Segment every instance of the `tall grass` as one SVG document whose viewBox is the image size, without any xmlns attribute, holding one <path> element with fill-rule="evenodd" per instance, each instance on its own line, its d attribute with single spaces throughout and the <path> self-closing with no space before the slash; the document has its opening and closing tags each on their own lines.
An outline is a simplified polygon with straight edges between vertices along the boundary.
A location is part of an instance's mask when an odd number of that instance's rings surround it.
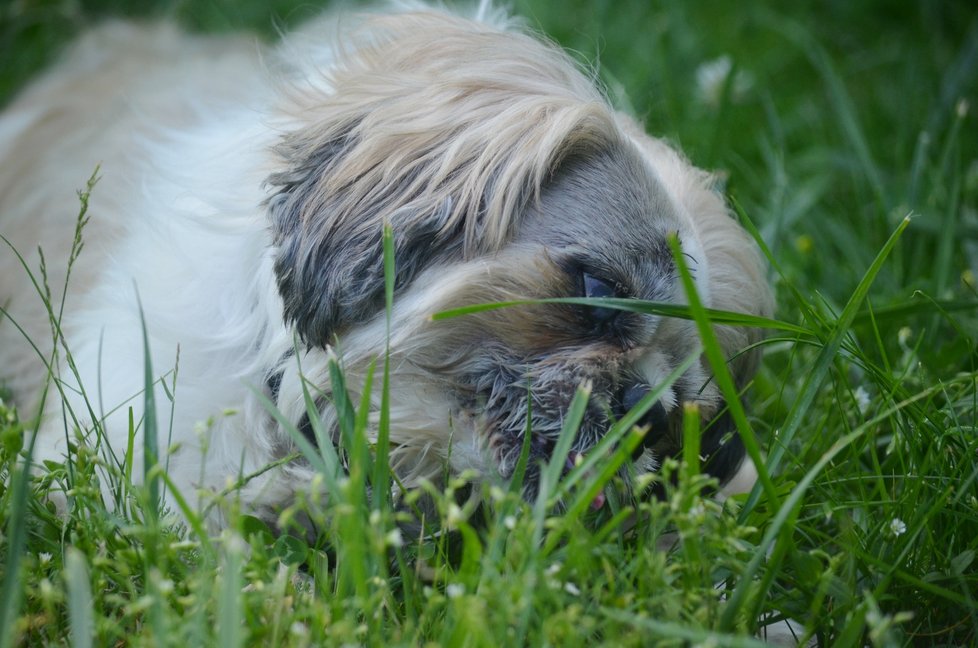
<svg viewBox="0 0 978 648">
<path fill-rule="evenodd" d="M 599 56 L 609 93 L 681 145 L 696 163 L 723 171 L 742 219 L 766 249 L 779 295 L 778 320 L 769 324 L 764 365 L 749 392 L 752 408 L 736 416 L 739 434 L 763 451 L 765 482 L 750 495 L 719 502 L 701 494 L 708 480 L 697 472 L 694 452 L 629 488 L 615 476 L 638 437 L 625 419 L 585 464 L 563 477 L 556 457 L 534 502 L 522 501 L 518 481 L 474 487 L 465 474 L 392 503 L 385 445 L 364 442 L 365 407 L 348 399 L 339 366 L 330 373 L 335 403 L 341 413 L 343 447 L 295 440 L 330 497 L 302 496 L 278 518 L 279 533 L 239 511 L 232 487 L 214 503 L 228 512 L 228 529 L 216 537 L 206 534 L 200 512 L 159 467 L 149 469 L 176 498 L 187 525 L 156 509 L 157 497 L 129 480 L 132 467 L 103 453 L 96 436 L 42 476 L 28 473 L 34 413 L 0 408 L 0 645 L 66 643 L 77 645 L 591 645 L 757 645 L 770 629 L 827 645 L 969 645 L 978 641 L 978 292 L 978 124 L 978 21 L 966 3 L 822 4 L 779 8 L 768 4 L 575 2 L 559 4 L 524 0 L 520 11 L 587 59 Z M 8 93 L 53 52 L 51 45 L 95 16 L 123 9 L 108 0 L 0 7 L 0 93 Z M 287 23 L 313 11 L 301 3 L 160 2 L 139 5 L 202 29 L 269 28 L 273 12 Z M 682 313 L 700 325 L 708 358 L 719 352 L 708 325 L 729 315 L 702 310 L 694 303 Z M 401 512 L 430 497 L 434 514 L 408 535 Z M 729 73 L 710 84 L 695 81 L 702 64 L 727 56 Z M 73 492 L 67 515 L 58 515 L 45 495 L 56 485 Z M 666 495 L 657 501 L 634 496 L 649 478 L 659 480 Z M 586 389 L 571 408 L 560 448 L 567 448 Z M 293 523 L 305 515 L 323 533 L 311 539 Z M 114 483 L 119 501 L 103 502 L 102 481 Z M 610 503 L 597 512 L 588 505 L 603 487 Z M 321 386 L 308 384 L 310 410 Z M 710 358 L 721 380 L 723 361 Z"/>
</svg>

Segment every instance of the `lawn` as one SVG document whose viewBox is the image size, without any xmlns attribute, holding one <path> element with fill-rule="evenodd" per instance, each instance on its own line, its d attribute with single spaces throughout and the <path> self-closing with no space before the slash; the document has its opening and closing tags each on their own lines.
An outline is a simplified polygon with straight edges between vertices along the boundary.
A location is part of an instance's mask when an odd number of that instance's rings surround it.
<svg viewBox="0 0 978 648">
<path fill-rule="evenodd" d="M 55 644 L 80 646 L 535 645 L 754 645 L 792 619 L 797 641 L 831 645 L 975 645 L 978 640 L 978 13 L 968 2 L 684 2 L 516 0 L 515 11 L 586 61 L 596 61 L 612 101 L 682 148 L 695 164 L 719 172 L 738 215 L 764 245 L 778 297 L 777 320 L 792 325 L 770 330 L 760 373 L 749 391 L 749 435 L 762 446 L 773 487 L 721 503 L 700 494 L 704 483 L 693 462 L 666 464 L 665 497 L 648 501 L 611 488 L 610 506 L 590 512 L 588 490 L 614 477 L 595 469 L 568 495 L 556 481 L 533 502 L 522 502 L 511 483 L 468 492 L 464 476 L 433 493 L 439 515 L 415 536 L 399 531 L 396 511 L 377 493 L 374 449 L 353 442 L 350 477 L 339 480 L 329 503 L 300 501 L 280 519 L 311 515 L 325 531 L 316 541 L 270 530 L 255 518 L 233 513 L 234 491 L 226 493 L 232 525 L 216 537 L 156 514 L 148 486 L 127 484 L 124 472 L 97 473 L 98 454 L 85 446 L 43 478 L 28 478 L 22 469 L 35 413 L 0 407 L 0 646 Z M 256 30 L 266 37 L 319 11 L 308 0 L 232 1 L 17 0 L 0 5 L 0 105 L 57 54 L 58 47 L 86 25 L 110 15 L 168 17 L 198 30 Z M 71 484 L 72 511 L 59 517 L 44 496 L 52 480 Z M 115 482 L 123 504 L 108 511 L 95 481 Z M 356 412 L 350 410 L 351 438 L 357 438 Z M 160 474 L 153 488 L 171 487 Z"/>
</svg>

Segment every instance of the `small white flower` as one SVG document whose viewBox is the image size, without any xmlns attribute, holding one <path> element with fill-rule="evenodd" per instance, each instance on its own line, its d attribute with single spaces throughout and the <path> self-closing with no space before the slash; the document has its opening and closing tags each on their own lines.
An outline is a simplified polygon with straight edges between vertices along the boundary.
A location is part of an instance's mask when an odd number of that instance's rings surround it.
<svg viewBox="0 0 978 648">
<path fill-rule="evenodd" d="M 509 515 L 504 518 L 503 521 L 504 526 L 509 530 L 514 530 L 517 521 L 515 516 Z"/>
<path fill-rule="evenodd" d="M 560 570 L 562 566 L 558 561 L 557 563 L 553 563 L 549 565 L 545 572 L 546 576 L 555 576 Z"/>
<path fill-rule="evenodd" d="M 906 347 L 909 340 L 913 333 L 911 328 L 904 326 L 899 329 L 898 334 L 898 341 L 901 346 Z"/>
<path fill-rule="evenodd" d="M 580 592 L 579 588 L 572 582 L 566 582 L 564 585 L 564 590 L 568 593 L 574 596 L 579 596 Z"/>
<path fill-rule="evenodd" d="M 451 503 L 448 508 L 446 518 L 446 523 L 449 528 L 457 527 L 458 523 L 464 521 L 463 513 L 460 507 L 455 503 Z"/>
<path fill-rule="evenodd" d="M 964 98 L 960 98 L 956 105 L 956 112 L 958 117 L 962 119 L 967 116 L 970 106 L 969 101 Z"/>
<path fill-rule="evenodd" d="M 696 69 L 696 79 L 697 89 L 702 100 L 709 105 L 716 105 L 720 99 L 724 84 L 732 69 L 732 59 L 725 55 L 702 64 Z"/>
<path fill-rule="evenodd" d="M 858 386 L 853 394 L 858 408 L 861 414 L 866 414 L 869 408 L 871 402 L 870 397 L 866 389 L 862 385 Z"/>
<path fill-rule="evenodd" d="M 905 533 L 907 529 L 905 522 L 898 518 L 894 518 L 889 525 L 889 530 L 892 535 L 896 537 L 901 535 Z"/>
<path fill-rule="evenodd" d="M 386 541 L 387 545 L 393 547 L 398 548 L 403 546 L 403 537 L 401 533 L 400 529 L 394 528 L 386 534 Z"/>
<path fill-rule="evenodd" d="M 447 585 L 445 592 L 449 599 L 455 599 L 461 596 L 465 593 L 465 587 L 461 584 L 454 583 Z"/>
<path fill-rule="evenodd" d="M 742 71 L 733 72 L 733 62 L 729 55 L 723 55 L 716 59 L 702 63 L 696 70 L 696 85 L 700 100 L 705 104 L 712 107 L 718 107 L 722 99 L 726 83 L 731 73 L 735 74 L 731 88 L 731 98 L 738 99 L 748 92 L 752 84 L 750 77 Z"/>
<path fill-rule="evenodd" d="M 47 552 L 40 552 L 38 555 L 39 560 L 42 565 L 45 565 L 51 562 L 52 554 Z"/>
</svg>

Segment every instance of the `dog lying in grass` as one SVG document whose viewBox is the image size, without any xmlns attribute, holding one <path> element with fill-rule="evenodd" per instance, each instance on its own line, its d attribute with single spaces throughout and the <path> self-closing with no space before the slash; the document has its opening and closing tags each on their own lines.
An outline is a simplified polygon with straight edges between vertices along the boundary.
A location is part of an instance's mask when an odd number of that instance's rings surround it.
<svg viewBox="0 0 978 648">
<path fill-rule="evenodd" d="M 652 471 L 679 449 L 683 403 L 696 403 L 702 420 L 705 469 L 733 489 L 752 484 L 752 472 L 690 320 L 564 302 L 524 305 L 435 320 L 431 314 L 471 304 L 560 297 L 621 298 L 681 304 L 687 299 L 670 241 L 675 240 L 706 307 L 766 316 L 772 305 L 757 247 L 730 215 L 710 176 L 611 106 L 591 75 L 559 49 L 484 4 L 471 18 L 414 4 L 388 12 L 316 20 L 268 50 L 245 38 L 187 36 L 168 26 L 104 25 L 83 37 L 62 61 L 17 97 L 0 118 L 0 232 L 8 244 L 0 253 L 0 300 L 10 321 L 0 323 L 0 375 L 24 409 L 37 408 L 50 378 L 35 459 L 59 460 L 81 434 L 118 462 L 128 451 L 138 479 L 147 452 L 157 455 L 184 496 L 206 496 L 247 475 L 240 495 L 248 510 L 268 518 L 309 484 L 314 468 L 302 458 L 262 471 L 300 446 L 341 443 L 331 363 L 339 362 L 354 405 L 368 392 L 370 443 L 385 429 L 391 468 L 402 488 L 468 470 L 487 479 L 511 476 L 527 454 L 524 490 L 530 496 L 538 486 L 540 464 L 551 459 L 575 391 L 586 384 L 590 396 L 567 456 L 568 469 L 593 451 L 614 421 L 638 406 L 646 435 L 632 456 L 632 474 Z M 717 325 L 716 333 L 735 379 L 744 386 L 755 370 L 757 330 Z M 98 167 L 99 180 L 88 198 L 81 251 L 76 192 Z M 385 304 L 384 226 L 393 232 L 392 307 Z M 381 372 L 371 369 L 387 357 L 390 369 L 389 400 L 381 427 Z M 156 409 L 146 410 L 145 371 L 151 365 Z M 158 441 L 145 443 L 146 416 L 156 414 Z"/>
</svg>

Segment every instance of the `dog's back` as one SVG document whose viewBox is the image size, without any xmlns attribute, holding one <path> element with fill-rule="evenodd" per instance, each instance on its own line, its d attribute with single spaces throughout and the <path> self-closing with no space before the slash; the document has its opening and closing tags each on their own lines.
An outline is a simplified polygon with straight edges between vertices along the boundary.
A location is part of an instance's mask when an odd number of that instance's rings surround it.
<svg viewBox="0 0 978 648">
<path fill-rule="evenodd" d="M 255 69 L 259 67 L 258 46 L 251 38 L 190 37 L 169 25 L 140 26 L 115 21 L 93 30 L 68 49 L 60 63 L 29 86 L 0 115 L 0 232 L 41 282 L 39 269 L 42 253 L 54 309 L 59 310 L 75 228 L 81 205 L 78 194 L 100 168 L 98 188 L 92 192 L 89 214 L 93 216 L 84 230 L 85 251 L 72 266 L 68 301 L 83 301 L 127 224 L 119 218 L 140 218 L 125 206 L 140 205 L 137 195 L 145 190 L 148 175 L 156 172 L 147 162 L 146 147 L 210 118 L 219 104 L 245 103 L 254 91 Z M 23 405 L 31 405 L 45 374 L 41 360 L 24 338 L 25 334 L 48 359 L 52 349 L 52 329 L 46 307 L 17 255 L 4 243 L 0 252 L 0 304 L 23 331 L 19 332 L 10 321 L 0 321 L 0 366 L 4 383 Z"/>
</svg>

